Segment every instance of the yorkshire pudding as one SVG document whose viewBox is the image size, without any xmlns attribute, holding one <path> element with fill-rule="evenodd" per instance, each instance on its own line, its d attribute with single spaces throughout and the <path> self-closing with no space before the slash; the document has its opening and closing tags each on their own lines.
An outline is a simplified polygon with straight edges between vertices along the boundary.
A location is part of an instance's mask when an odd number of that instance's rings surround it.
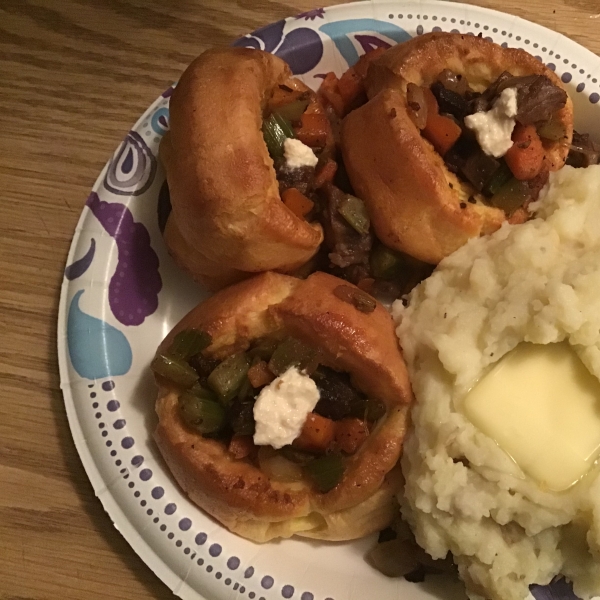
<svg viewBox="0 0 600 600">
<path fill-rule="evenodd" d="M 259 50 L 232 48 L 208 50 L 191 63 L 182 76 L 170 99 L 170 130 L 161 141 L 160 156 L 166 172 L 172 208 L 165 231 L 165 241 L 175 261 L 197 280 L 214 289 L 259 272 L 268 270 L 291 271 L 307 262 L 316 252 L 323 238 L 321 226 L 298 217 L 281 202 L 274 166 L 262 135 L 263 112 L 274 90 L 280 86 L 310 92 L 301 82 L 293 78 L 288 65 L 280 58 Z"/>
<path fill-rule="evenodd" d="M 366 84 L 369 101 L 347 116 L 343 124 L 341 142 L 344 161 L 353 187 L 366 204 L 376 234 L 384 244 L 433 265 L 462 245 L 470 238 L 489 233 L 499 228 L 508 217 L 505 211 L 491 205 L 479 190 L 450 170 L 442 157 L 422 134 L 413 119 L 407 98 L 407 90 L 410 84 L 430 89 L 445 69 L 465 79 L 473 96 L 483 92 L 505 72 L 515 77 L 530 75 L 543 75 L 566 96 L 559 78 L 541 62 L 523 50 L 503 48 L 479 36 L 432 32 L 389 49 L 374 61 L 367 72 Z M 539 176 L 530 184 L 540 186 L 548 171 L 558 169 L 565 164 L 573 132 L 572 102 L 567 97 L 564 105 L 551 116 L 552 121 L 560 127 L 559 139 L 552 140 L 542 139 L 544 157 Z M 526 220 L 527 214 L 523 207 L 512 213 L 511 222 Z"/>
<path fill-rule="evenodd" d="M 330 540 L 343 540 L 357 538 L 386 526 L 396 513 L 395 499 L 401 477 L 396 466 L 401 451 L 412 393 L 390 315 L 380 303 L 370 305 L 368 313 L 359 311 L 346 296 L 363 292 L 333 276 L 318 272 L 303 280 L 269 272 L 261 274 L 220 291 L 186 315 L 161 344 L 156 355 L 169 351 L 178 333 L 194 329 L 209 335 L 212 342 L 200 353 L 203 361 L 219 361 L 246 350 L 258 339 L 292 336 L 318 351 L 320 366 L 349 374 L 352 386 L 370 398 L 379 401 L 383 410 L 364 441 L 355 453 L 344 456 L 345 472 L 335 487 L 325 492 L 320 491 L 308 480 L 283 481 L 266 474 L 253 454 L 238 459 L 232 454 L 227 439 L 203 436 L 183 420 L 180 399 L 185 390 L 157 374 L 159 391 L 156 406 L 159 422 L 154 435 L 160 450 L 177 481 L 194 502 L 233 532 L 258 542 L 295 535 Z"/>
</svg>

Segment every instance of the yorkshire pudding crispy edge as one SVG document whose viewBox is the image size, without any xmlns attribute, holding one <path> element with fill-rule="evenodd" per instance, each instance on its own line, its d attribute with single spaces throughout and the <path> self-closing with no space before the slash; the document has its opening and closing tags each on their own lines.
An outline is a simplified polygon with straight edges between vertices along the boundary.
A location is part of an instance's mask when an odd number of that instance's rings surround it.
<svg viewBox="0 0 600 600">
<path fill-rule="evenodd" d="M 165 169 L 170 192 L 172 209 L 165 232 L 165 241 L 175 261 L 197 280 L 214 289 L 257 272 L 269 270 L 291 271 L 308 261 L 316 252 L 323 238 L 321 227 L 297 217 L 281 202 L 274 167 L 262 135 L 263 110 L 274 88 L 289 82 L 295 89 L 300 82 L 293 80 L 288 65 L 281 59 L 264 51 L 236 48 L 208 50 L 191 63 L 182 76 L 170 99 L 170 130 L 160 143 L 160 157 Z"/>
<path fill-rule="evenodd" d="M 442 158 L 422 135 L 408 116 L 406 100 L 406 87 L 409 82 L 421 86 L 430 86 L 443 69 L 465 76 L 475 91 L 482 91 L 505 70 L 516 76 L 535 74 L 546 75 L 556 86 L 563 87 L 558 77 L 542 63 L 523 50 L 503 48 L 477 36 L 446 33 L 432 33 L 414 38 L 387 51 L 371 65 L 366 80 L 369 102 L 348 115 L 343 123 L 341 143 L 344 160 L 353 187 L 366 204 L 377 236 L 384 244 L 427 262 L 435 264 L 462 245 L 470 238 L 489 233 L 499 228 L 506 217 L 500 209 L 485 205 L 472 187 L 461 181 L 447 169 Z M 546 145 L 545 169 L 556 170 L 563 166 L 568 153 L 573 131 L 573 103 L 568 99 L 566 105 L 553 116 L 565 127 L 565 139 Z"/>
<path fill-rule="evenodd" d="M 156 407 L 160 421 L 154 434 L 160 450 L 177 481 L 193 501 L 235 533 L 258 542 L 295 535 L 331 540 L 354 539 L 386 526 L 397 511 L 394 500 L 402 479 L 396 465 L 401 451 L 412 395 L 405 365 L 400 352 L 390 315 L 379 303 L 373 313 L 366 314 L 336 297 L 333 292 L 337 286 L 347 283 L 325 273 L 315 273 L 305 281 L 273 273 L 265 273 L 221 291 L 194 309 L 178 324 L 158 349 L 167 349 L 177 331 L 192 327 L 207 331 L 212 337 L 212 345 L 204 352 L 208 356 L 222 358 L 237 350 L 246 349 L 253 339 L 283 330 L 322 350 L 324 364 L 349 372 L 354 386 L 386 404 L 386 414 L 355 455 L 348 457 L 344 477 L 334 489 L 326 493 L 318 493 L 305 482 L 284 483 L 270 480 L 255 466 L 246 460 L 233 460 L 223 442 L 202 437 L 185 426 L 179 415 L 177 389 L 158 377 L 159 392 Z"/>
</svg>

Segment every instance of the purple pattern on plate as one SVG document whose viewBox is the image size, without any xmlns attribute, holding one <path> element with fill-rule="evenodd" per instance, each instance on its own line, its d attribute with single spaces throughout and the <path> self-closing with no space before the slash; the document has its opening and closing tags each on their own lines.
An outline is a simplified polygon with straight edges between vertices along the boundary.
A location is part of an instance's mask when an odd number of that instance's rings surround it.
<svg viewBox="0 0 600 600">
<path fill-rule="evenodd" d="M 200 532 L 202 533 L 198 533 L 195 537 L 195 541 L 197 545 L 202 545 L 206 542 L 207 538 L 207 534 L 203 532 Z"/>
<path fill-rule="evenodd" d="M 170 98 L 174 90 L 174 86 L 175 85 L 171 86 L 164 91 L 161 96 L 164 98 Z"/>
<path fill-rule="evenodd" d="M 87 205 L 110 236 L 114 238 L 118 249 L 118 260 L 116 269 L 110 281 L 108 295 L 110 307 L 115 317 L 124 325 L 140 325 L 147 317 L 155 312 L 158 306 L 158 294 L 162 287 L 162 281 L 158 269 L 159 263 L 158 258 L 151 246 L 149 233 L 144 225 L 135 222 L 129 209 L 124 204 L 103 202 L 94 191 L 88 198 Z"/>
<path fill-rule="evenodd" d="M 249 34 L 233 42 L 231 46 L 242 47 L 248 47 L 258 49 L 262 49 L 268 52 L 273 52 L 283 37 L 283 31 L 285 24 L 285 20 L 280 20 L 257 30 L 251 34 Z"/>
<path fill-rule="evenodd" d="M 293 30 L 287 34 L 275 54 L 285 60 L 289 65 L 294 74 L 302 74 L 307 72 L 314 68 L 319 62 L 323 54 L 323 45 L 320 36 L 316 32 L 311 29 L 305 28 L 301 28 Z"/>
<path fill-rule="evenodd" d="M 131 196 L 138 196 L 147 190 L 153 181 L 156 173 L 157 165 L 156 159 L 138 132 L 130 131 L 121 144 L 116 154 L 109 164 L 104 180 L 104 187 L 116 195 Z"/>
<path fill-rule="evenodd" d="M 139 467 L 144 461 L 144 457 L 140 455 L 135 455 L 131 460 L 131 464 L 135 467 Z"/>
<path fill-rule="evenodd" d="M 295 17 L 297 21 L 301 19 L 314 21 L 317 17 L 323 19 L 325 14 L 325 8 L 316 8 L 318 9 L 313 9 L 299 14 Z"/>
<path fill-rule="evenodd" d="M 237 40 L 232 43 L 233 46 L 240 47 L 256 49 L 262 49 L 259 40 L 254 38 L 248 37 L 244 37 Z"/>
<path fill-rule="evenodd" d="M 378 48 L 388 48 L 392 45 L 386 41 L 381 39 L 376 36 L 372 35 L 356 34 L 355 38 L 361 45 L 365 53 L 369 53 L 368 52 Z"/>
<path fill-rule="evenodd" d="M 107 404 L 107 409 L 112 412 L 114 412 L 119 409 L 120 405 L 119 401 L 112 399 L 114 400 L 110 400 Z"/>
<path fill-rule="evenodd" d="M 108 381 L 103 382 L 101 388 L 105 391 L 110 391 L 115 388 L 115 384 L 112 380 L 108 380 Z"/>
<path fill-rule="evenodd" d="M 563 577 L 555 580 L 547 586 L 532 585 L 529 589 L 536 600 L 578 600 L 578 598 L 573 592 L 571 584 L 567 582 Z"/>
<path fill-rule="evenodd" d="M 94 238 L 91 237 L 90 246 L 85 255 L 79 259 L 74 261 L 73 263 L 65 268 L 65 277 L 71 281 L 81 276 L 89 267 L 95 255 L 96 243 Z"/>
<path fill-rule="evenodd" d="M 191 528 L 192 524 L 192 521 L 188 518 L 184 518 L 179 521 L 179 529 L 183 531 L 187 531 Z"/>
<path fill-rule="evenodd" d="M 318 33 L 308 28 L 297 28 L 284 35 L 283 31 L 286 21 L 282 20 L 262 28 L 233 42 L 232 46 L 260 49 L 273 53 L 286 61 L 294 74 L 302 74 L 308 72 L 318 64 L 323 54 L 323 43 Z"/>
<path fill-rule="evenodd" d="M 164 495 L 164 490 L 161 486 L 157 486 L 152 489 L 151 494 L 154 499 L 159 499 L 163 497 Z"/>
<path fill-rule="evenodd" d="M 134 444 L 134 439 L 131 437 L 126 437 L 122 439 L 121 444 L 124 449 L 130 449 Z"/>
</svg>

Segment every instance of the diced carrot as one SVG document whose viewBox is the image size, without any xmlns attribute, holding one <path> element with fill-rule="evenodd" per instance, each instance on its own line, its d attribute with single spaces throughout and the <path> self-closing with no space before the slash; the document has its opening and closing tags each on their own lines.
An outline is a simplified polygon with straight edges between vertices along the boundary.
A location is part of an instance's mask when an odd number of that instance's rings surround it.
<svg viewBox="0 0 600 600">
<path fill-rule="evenodd" d="M 291 444 L 296 448 L 310 452 L 317 452 L 321 453 L 325 452 L 334 439 L 336 427 L 334 421 L 311 411 L 307 417 L 299 437 Z"/>
<path fill-rule="evenodd" d="M 347 114 L 349 112 L 359 104 L 366 100 L 364 81 L 356 72 L 354 68 L 351 67 L 342 75 L 338 82 L 338 91 L 344 102 L 344 113 Z"/>
<path fill-rule="evenodd" d="M 344 116 L 344 102 L 339 92 L 338 85 L 339 81 L 337 77 L 333 72 L 329 72 L 323 80 L 318 91 L 319 95 L 331 105 L 338 116 Z"/>
<path fill-rule="evenodd" d="M 369 65 L 373 59 L 377 58 L 386 49 L 378 48 L 363 55 L 353 67 L 351 67 L 338 79 L 333 72 L 328 73 L 324 79 L 319 89 L 319 94 L 331 105 L 338 116 L 343 117 L 364 100 L 366 101 L 364 81 Z"/>
<path fill-rule="evenodd" d="M 450 118 L 439 114 L 439 107 L 436 99 L 432 91 L 426 87 L 422 88 L 427 107 L 427 119 L 425 127 L 421 132 L 426 139 L 431 143 L 439 154 L 443 156 L 456 142 L 462 133 L 461 127 Z"/>
<path fill-rule="evenodd" d="M 327 183 L 331 183 L 333 180 L 337 171 L 338 165 L 334 160 L 328 159 L 321 169 L 317 173 L 315 179 L 315 187 L 318 189 L 325 185 Z"/>
<path fill-rule="evenodd" d="M 248 373 L 248 378 L 253 388 L 258 388 L 271 383 L 275 379 L 275 375 L 270 370 L 266 361 L 261 361 L 249 368 Z"/>
<path fill-rule="evenodd" d="M 369 66 L 372 61 L 380 56 L 387 49 L 379 47 L 372 50 L 361 56 L 357 63 L 352 67 L 361 79 L 365 79 L 367 72 Z"/>
<path fill-rule="evenodd" d="M 322 148 L 326 145 L 328 136 L 330 129 L 330 125 L 326 115 L 322 113 L 310 112 L 312 113 L 305 112 L 302 116 L 300 122 L 300 126 L 294 129 L 297 138 L 305 144 L 313 148 Z"/>
<path fill-rule="evenodd" d="M 426 125 L 422 132 L 423 136 L 432 144 L 438 153 L 442 156 L 454 145 L 461 135 L 462 131 L 459 125 L 450 118 L 434 113 L 432 114 L 428 113 Z"/>
<path fill-rule="evenodd" d="M 357 418 L 346 418 L 336 422 L 335 443 L 340 450 L 348 454 L 354 454 L 366 439 L 369 433 L 365 422 Z"/>
<path fill-rule="evenodd" d="M 297 189 L 295 188 L 288 188 L 283 192 L 281 197 L 283 202 L 294 214 L 300 218 L 304 218 L 314 207 L 314 203 Z"/>
<path fill-rule="evenodd" d="M 528 180 L 532 179 L 538 175 L 542 169 L 544 157 L 544 150 L 542 142 L 533 125 L 523 125 L 516 123 L 512 136 L 513 144 L 504 157 L 507 165 L 517 180 Z"/>
<path fill-rule="evenodd" d="M 234 459 L 238 460 L 247 457 L 254 451 L 255 447 L 253 440 L 253 436 L 249 435 L 241 435 L 235 434 L 231 439 L 228 448 L 229 453 L 232 454 Z"/>
</svg>

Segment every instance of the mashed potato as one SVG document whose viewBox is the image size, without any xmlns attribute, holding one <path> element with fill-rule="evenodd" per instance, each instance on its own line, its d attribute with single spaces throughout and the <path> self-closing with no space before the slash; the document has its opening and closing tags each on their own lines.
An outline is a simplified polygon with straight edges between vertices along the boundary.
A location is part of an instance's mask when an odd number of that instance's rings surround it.
<svg viewBox="0 0 600 600">
<path fill-rule="evenodd" d="M 567 167 L 551 175 L 550 184 L 533 207 L 538 218 L 520 226 L 505 225 L 491 237 L 475 239 L 443 261 L 432 275 L 412 292 L 408 308 L 396 301 L 393 310 L 417 401 L 413 414 L 414 429 L 406 441 L 402 463 L 406 484 L 403 511 L 419 542 L 435 559 L 452 552 L 471 598 L 485 597 L 494 600 L 520 600 L 528 595 L 531 583 L 546 584 L 560 572 L 573 582 L 575 593 L 585 599 L 600 593 L 600 478 L 596 466 L 578 483 L 561 493 L 544 490 L 528 477 L 493 440 L 482 433 L 455 407 L 489 367 L 522 341 L 544 344 L 567 340 L 593 375 L 600 379 L 600 165 L 578 170 Z"/>
</svg>

